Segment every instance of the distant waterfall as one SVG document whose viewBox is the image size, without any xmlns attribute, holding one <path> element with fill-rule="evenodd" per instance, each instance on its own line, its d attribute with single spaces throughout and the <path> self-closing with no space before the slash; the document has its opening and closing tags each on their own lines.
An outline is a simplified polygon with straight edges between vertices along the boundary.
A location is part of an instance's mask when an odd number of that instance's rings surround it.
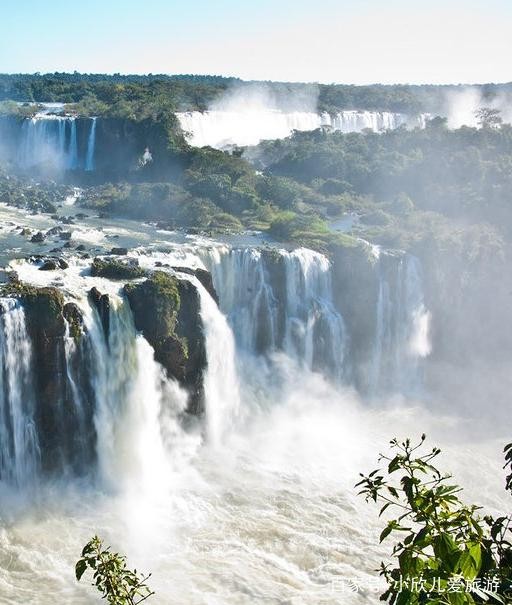
<svg viewBox="0 0 512 605">
<path fill-rule="evenodd" d="M 188 112 L 176 113 L 180 124 L 191 146 L 210 146 L 221 149 L 236 145 L 245 146 L 258 144 L 261 140 L 280 139 L 289 136 L 294 131 L 310 131 L 324 126 L 344 133 L 361 131 L 367 129 L 378 132 L 403 126 L 424 128 L 426 121 L 426 114 L 411 116 L 399 113 L 357 110 L 345 110 L 334 114 L 307 112 L 284 112 L 276 110 L 259 109 L 248 111 L 224 111 Z"/>
<path fill-rule="evenodd" d="M 30 484 L 34 479 L 38 470 L 40 454 L 35 424 L 35 400 L 34 393 L 31 343 L 27 333 L 24 310 L 15 299 L 0 299 L 0 480 L 4 480 L 20 486 Z"/>
<path fill-rule="evenodd" d="M 78 123 L 78 118 L 74 117 L 49 114 L 25 119 L 22 123 L 19 144 L 16 156 L 19 167 L 29 169 L 40 167 L 61 170 L 76 170 L 82 168 L 89 171 L 94 169 L 94 162 L 96 131 L 96 118 L 91 118 L 91 124 L 86 146 L 81 139 L 85 133 L 82 127 Z"/>
<path fill-rule="evenodd" d="M 95 166 L 94 162 L 95 148 L 96 128 L 97 118 L 93 117 L 91 120 L 91 127 L 87 145 L 85 165 L 85 171 L 93 171 Z"/>
</svg>

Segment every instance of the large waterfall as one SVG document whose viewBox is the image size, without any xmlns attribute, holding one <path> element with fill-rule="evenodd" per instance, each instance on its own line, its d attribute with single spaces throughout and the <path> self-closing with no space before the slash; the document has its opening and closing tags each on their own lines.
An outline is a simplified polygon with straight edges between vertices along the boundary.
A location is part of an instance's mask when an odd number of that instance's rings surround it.
<svg viewBox="0 0 512 605">
<path fill-rule="evenodd" d="M 94 169 L 96 119 L 84 120 L 89 123 L 88 128 L 79 127 L 77 117 L 49 114 L 44 114 L 24 119 L 21 128 L 21 132 L 16 155 L 16 161 L 19 167 L 26 169 L 42 167 L 60 170 L 70 170 L 83 169 L 90 171 Z"/>
<path fill-rule="evenodd" d="M 222 442 L 233 428 L 244 404 L 243 390 L 250 389 L 247 372 L 236 360 L 244 359 L 255 368 L 282 356 L 304 372 L 317 372 L 334 385 L 351 386 L 357 374 L 356 363 L 367 369 L 367 384 L 360 383 L 363 395 L 386 395 L 390 393 L 421 393 L 421 359 L 429 354 L 428 321 L 421 285 L 421 270 L 416 259 L 400 254 L 379 253 L 375 273 L 377 296 L 370 308 L 368 344 L 357 361 L 354 319 L 336 305 L 332 281 L 332 264 L 324 255 L 303 248 L 291 251 L 273 248 L 236 248 L 218 245 L 197 247 L 185 254 L 185 267 L 205 267 L 211 270 L 221 309 L 197 278 L 176 268 L 170 272 L 191 283 L 199 294 L 207 363 L 204 377 L 206 437 L 213 444 Z M 125 481 L 146 481 L 148 471 L 163 464 L 164 457 L 160 423 L 163 408 L 176 407 L 166 394 L 178 391 L 170 386 L 146 339 L 136 331 L 129 303 L 117 293 L 118 285 L 109 285 L 109 311 L 101 315 L 86 295 L 85 285 L 77 287 L 73 274 L 68 278 L 73 295 L 69 303 L 81 311 L 85 334 L 78 342 L 67 322 L 65 333 L 54 327 L 53 348 L 42 352 L 40 339 L 51 334 L 45 327 L 27 329 L 23 306 L 16 299 L 2 298 L 0 349 L 2 369 L 1 445 L 0 474 L 2 479 L 22 484 L 41 467 L 46 472 L 89 474 L 97 462 L 99 475 L 107 485 L 117 486 L 131 469 Z M 147 268 L 181 265 L 179 247 L 173 253 L 144 254 L 138 258 Z M 26 263 L 28 279 L 46 279 L 46 275 Z M 37 369 L 31 352 L 36 347 Z"/>
<path fill-rule="evenodd" d="M 0 493 L 21 503 L 21 521 L 2 522 L 0 551 L 9 565 L 0 568 L 0 600 L 19 605 L 29 602 L 51 605 L 57 594 L 78 605 L 92 603 L 88 586 L 74 583 L 72 565 L 90 534 L 96 531 L 140 569 L 152 571 L 151 584 L 166 605 L 178 602 L 205 605 L 213 594 L 218 603 L 302 602 L 308 605 L 336 600 L 353 605 L 374 601 L 371 593 L 345 594 L 337 583 L 342 576 L 369 583 L 384 552 L 378 544 L 380 526 L 353 492 L 358 472 L 371 468 L 377 451 L 394 435 L 414 435 L 420 430 L 453 439 L 454 419 L 437 420 L 420 402 L 424 361 L 430 352 L 428 298 L 423 291 L 422 267 L 416 258 L 401 252 L 366 248 L 357 269 L 345 248 L 330 257 L 307 249 L 230 245 L 193 237 L 181 243 L 165 242 L 131 249 L 127 257 L 115 259 L 143 269 L 166 273 L 195 295 L 181 301 L 184 323 L 194 312 L 199 317 L 207 361 L 201 376 L 205 402 L 198 415 L 189 408 L 192 392 L 168 374 L 163 360 L 156 361 L 156 346 L 138 322 L 139 313 L 163 316 L 166 310 L 144 295 L 138 309 L 123 282 L 91 275 L 91 259 L 68 257 L 69 268 L 40 272 L 41 260 L 13 261 L 10 266 L 22 282 L 32 285 L 25 300 L 17 287 L 0 300 Z M 36 290 L 46 297 L 53 288 L 62 293 L 63 325 L 53 325 L 46 316 L 44 300 L 30 298 Z M 490 482 L 490 457 L 478 456 L 478 484 Z M 6 515 L 19 515 L 3 498 L 2 505 Z M 129 282 L 136 289 L 147 283 L 139 276 Z M 414 406 L 394 404 L 415 395 Z M 467 452 L 456 453 L 453 460 L 467 460 Z M 465 465 L 454 462 L 458 477 Z M 192 356 L 194 343 L 189 339 L 187 354 Z M 163 347 L 174 359 L 178 350 Z"/>
<path fill-rule="evenodd" d="M 359 132 L 368 129 L 379 132 L 404 126 L 424 128 L 428 115 L 409 116 L 399 113 L 358 110 L 345 110 L 334 114 L 309 112 L 286 112 L 268 109 L 246 110 L 224 111 L 219 110 L 184 112 L 177 114 L 182 129 L 185 133 L 190 144 L 197 147 L 208 146 L 221 149 L 236 145 L 241 146 L 254 145 L 263 140 L 280 139 L 291 135 L 293 131 L 310 131 L 322 127 L 327 127 L 344 133 Z"/>
</svg>

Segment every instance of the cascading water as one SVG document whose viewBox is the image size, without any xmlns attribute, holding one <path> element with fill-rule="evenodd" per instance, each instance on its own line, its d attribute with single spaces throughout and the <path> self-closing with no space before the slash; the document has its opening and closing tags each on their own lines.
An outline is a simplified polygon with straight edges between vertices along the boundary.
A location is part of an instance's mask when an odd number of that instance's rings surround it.
<svg viewBox="0 0 512 605">
<path fill-rule="evenodd" d="M 96 126 L 97 122 L 97 118 L 93 117 L 91 120 L 91 126 L 87 146 L 85 164 L 85 171 L 93 171 L 95 167 L 94 159 L 95 155 Z"/>
<path fill-rule="evenodd" d="M 220 305 L 233 328 L 237 340 L 242 349 L 253 354 L 264 354 L 280 350 L 309 370 L 316 370 L 339 380 L 343 377 L 347 338 L 343 319 L 333 304 L 329 261 L 324 255 L 305 249 L 300 249 L 289 252 L 284 250 L 234 249 L 213 249 L 205 259 L 205 263 L 212 271 L 214 283 L 220 296 Z"/>
<path fill-rule="evenodd" d="M 421 269 L 417 258 L 410 256 L 378 253 L 378 269 L 379 281 L 376 314 L 376 334 L 370 374 L 370 382 L 369 393 L 375 396 L 394 392 L 417 396 L 422 392 L 421 359 L 430 355 L 429 327 L 430 315 L 425 306 L 422 286 Z"/>
<path fill-rule="evenodd" d="M 286 112 L 268 109 L 242 111 L 223 111 L 217 110 L 202 112 L 197 111 L 177 113 L 182 130 L 186 133 L 189 143 L 194 146 L 210 146 L 221 149 L 236 145 L 242 146 L 255 145 L 263 140 L 280 139 L 291 135 L 293 131 L 310 131 L 322 127 L 327 127 L 340 132 L 360 132 L 366 129 L 378 132 L 403 126 L 424 128 L 428 115 L 423 113 L 413 117 L 398 113 L 387 112 L 348 110 L 333 114 L 308 112 Z"/>
<path fill-rule="evenodd" d="M 193 278 L 192 281 L 199 292 L 201 309 L 201 317 L 204 327 L 207 356 L 207 367 L 204 379 L 206 421 L 208 439 L 214 446 L 219 444 L 233 426 L 235 420 L 239 412 L 240 404 L 240 392 L 235 359 L 235 343 L 232 331 L 226 319 L 211 296 L 197 279 Z"/>
<path fill-rule="evenodd" d="M 94 368 L 93 375 L 95 415 L 94 419 L 97 437 L 97 452 L 100 477 L 105 485 L 114 490 L 141 489 L 148 493 L 165 480 L 164 465 L 164 451 L 159 423 L 162 393 L 161 386 L 163 379 L 161 369 L 153 358 L 153 351 L 145 339 L 136 333 L 130 309 L 126 301 L 118 300 L 110 311 L 108 336 L 105 335 L 101 320 L 95 309 L 86 309 L 85 321 L 90 339 Z"/>
<path fill-rule="evenodd" d="M 24 310 L 16 299 L 0 299 L 0 479 L 22 487 L 33 484 L 38 470 L 40 455 L 35 423 L 35 400 L 34 393 L 31 343 L 27 333 Z"/>
<path fill-rule="evenodd" d="M 86 145 L 81 144 L 82 128 L 78 128 L 78 119 L 73 116 L 66 116 L 50 114 L 43 114 L 23 120 L 17 154 L 17 164 L 24 169 L 40 167 L 48 167 L 59 170 L 75 170 L 82 167 L 89 172 L 95 169 L 94 161 L 96 138 L 96 118 L 91 118 L 91 124 Z M 79 151 L 85 148 L 85 156 Z"/>
</svg>

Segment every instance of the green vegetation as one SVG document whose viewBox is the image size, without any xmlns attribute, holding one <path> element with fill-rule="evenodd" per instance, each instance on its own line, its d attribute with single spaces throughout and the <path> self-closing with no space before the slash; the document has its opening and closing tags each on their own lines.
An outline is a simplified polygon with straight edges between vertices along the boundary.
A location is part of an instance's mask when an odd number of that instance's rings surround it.
<svg viewBox="0 0 512 605">
<path fill-rule="evenodd" d="M 110 547 L 105 547 L 102 540 L 95 536 L 84 547 L 80 558 L 77 562 L 75 568 L 76 578 L 79 582 L 89 568 L 93 573 L 93 584 L 106 600 L 109 605 L 137 605 L 146 600 L 154 594 L 149 588 L 146 583 L 151 574 L 144 576 L 138 573 L 136 569 L 132 571 L 126 567 L 126 558 L 118 553 L 111 552 Z"/>
<path fill-rule="evenodd" d="M 174 335 L 177 316 L 180 309 L 181 302 L 178 282 L 177 278 L 163 271 L 156 271 L 142 283 L 132 283 L 125 286 L 124 290 L 130 302 L 138 328 L 143 331 L 150 342 L 158 342 L 166 339 L 170 335 Z M 151 309 L 148 310 L 148 302 L 152 302 Z"/>
<path fill-rule="evenodd" d="M 145 103 L 154 107 L 162 103 L 178 111 L 203 110 L 224 92 L 235 85 L 239 88 L 262 85 L 275 96 L 277 100 L 288 104 L 291 97 L 297 99 L 298 105 L 291 109 L 301 109 L 305 101 L 318 96 L 318 106 L 320 111 L 334 112 L 343 109 L 363 109 L 384 111 L 409 112 L 423 111 L 438 112 L 444 105 L 446 94 L 464 90 L 464 86 L 398 85 L 373 85 L 361 86 L 334 84 L 324 85 L 272 82 L 244 82 L 238 79 L 216 76 L 150 74 L 142 75 L 59 73 L 49 74 L 0 74 L 0 100 L 12 100 L 20 102 L 59 102 L 77 105 L 84 115 L 117 115 L 127 116 L 136 107 L 143 111 Z M 488 84 L 478 87 L 483 98 L 491 101 L 496 95 L 510 92 L 511 84 Z"/>
<path fill-rule="evenodd" d="M 512 596 L 512 544 L 510 540 L 512 516 L 480 518 L 477 506 L 463 504 L 457 495 L 462 489 L 449 483 L 451 476 L 442 474 L 432 463 L 441 451 L 437 447 L 426 453 L 419 453 L 426 439 L 424 434 L 415 446 L 408 439 L 403 442 L 391 440 L 391 446 L 395 453 L 391 456 L 381 455 L 379 461 L 386 461 L 388 478 L 379 468 L 363 478 L 358 484 L 367 500 L 382 504 L 380 514 L 394 512 L 380 536 L 381 542 L 391 534 L 401 536 L 392 551 L 395 567 L 381 563 L 381 575 L 387 580 L 388 588 L 380 599 L 395 605 L 471 605 L 476 603 L 503 604 L 510 603 Z M 512 444 L 505 447 L 506 461 L 512 471 Z M 512 474 L 506 479 L 506 489 L 512 492 Z M 391 481 L 391 475 L 399 475 L 399 481 Z"/>
<path fill-rule="evenodd" d="M 93 276 L 102 277 L 113 280 L 128 280 L 140 278 L 147 276 L 148 272 L 130 260 L 131 261 L 121 261 L 113 259 L 101 258 L 97 257 L 93 259 L 91 267 L 91 275 Z"/>
</svg>

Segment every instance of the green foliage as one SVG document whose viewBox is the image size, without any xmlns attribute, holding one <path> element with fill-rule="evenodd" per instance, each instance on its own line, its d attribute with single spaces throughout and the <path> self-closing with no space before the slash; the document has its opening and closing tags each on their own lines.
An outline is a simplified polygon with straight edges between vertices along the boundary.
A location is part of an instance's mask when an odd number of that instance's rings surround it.
<svg viewBox="0 0 512 605">
<path fill-rule="evenodd" d="M 88 568 L 93 572 L 93 584 L 110 605 L 138 605 L 154 594 L 146 584 L 150 574 L 145 576 L 138 574 L 136 570 L 131 570 L 126 567 L 126 558 L 118 553 L 113 553 L 109 547 L 104 547 L 102 540 L 95 536 L 84 547 L 80 558 L 77 562 L 75 568 L 76 578 L 79 582 Z"/>
<path fill-rule="evenodd" d="M 147 276 L 148 272 L 144 269 L 131 261 L 121 261 L 113 259 L 94 257 L 91 267 L 91 275 L 94 276 L 102 277 L 113 280 L 126 280 L 135 279 Z"/>
<path fill-rule="evenodd" d="M 391 446 L 395 454 L 391 456 L 381 455 L 379 460 L 387 462 L 387 472 L 377 469 L 357 483 L 366 499 L 382 504 L 380 514 L 392 515 L 380 536 L 381 542 L 391 535 L 399 535 L 399 541 L 394 545 L 392 553 L 395 567 L 381 563 L 381 572 L 389 586 L 380 599 L 392 604 L 401 605 L 470 605 L 476 603 L 502 604 L 509 603 L 512 596 L 512 545 L 510 541 L 510 517 L 479 517 L 477 506 L 466 506 L 458 497 L 461 488 L 450 483 L 451 476 L 442 474 L 432 463 L 441 451 L 437 447 L 426 453 L 419 453 L 424 444 L 426 435 L 422 435 L 420 442 L 414 446 L 409 439 L 403 442 L 392 440 Z M 508 463 L 512 463 L 512 444 L 505 448 Z M 507 479 L 507 490 L 512 487 Z M 391 480 L 398 474 L 398 481 Z"/>
</svg>

